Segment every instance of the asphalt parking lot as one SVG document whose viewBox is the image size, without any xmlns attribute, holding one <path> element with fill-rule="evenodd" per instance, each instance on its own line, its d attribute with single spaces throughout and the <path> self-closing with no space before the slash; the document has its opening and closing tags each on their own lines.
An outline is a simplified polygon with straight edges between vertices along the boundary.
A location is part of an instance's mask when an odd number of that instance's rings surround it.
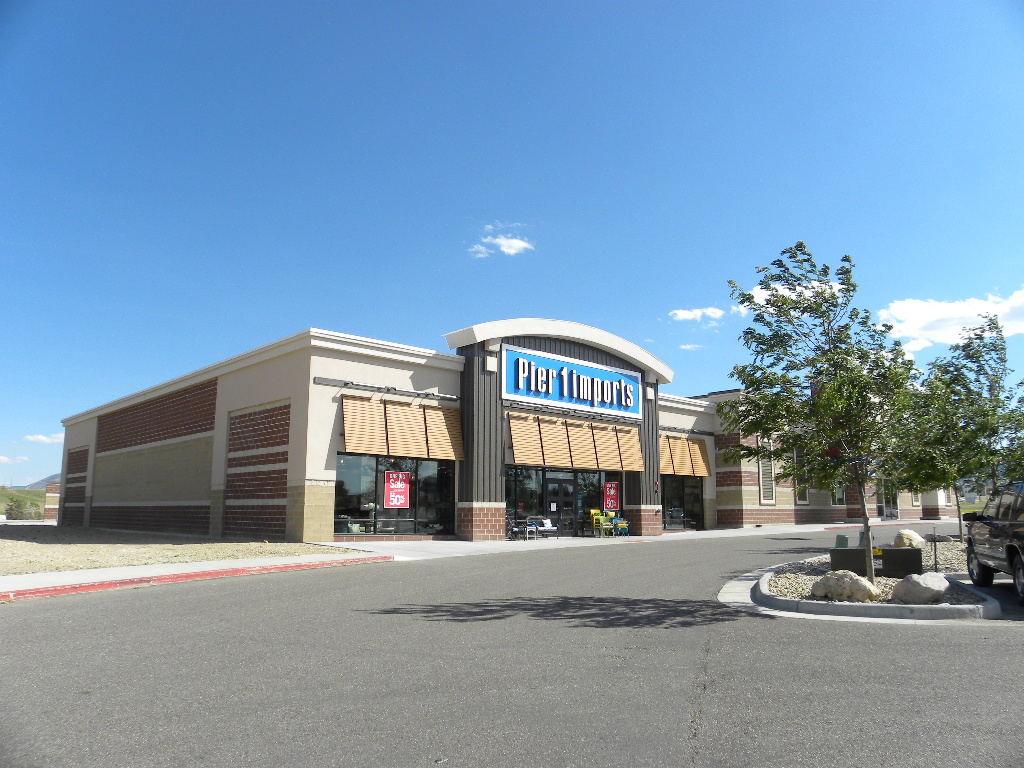
<svg viewBox="0 0 1024 768">
<path fill-rule="evenodd" d="M 23 601 L 0 606 L 0 678 L 6 694 L 0 725 L 1 766 L 621 766 L 1018 766 L 1024 742 L 1009 721 L 1022 704 L 1017 663 L 1024 625 L 1009 621 L 937 626 L 827 622 L 754 616 L 722 606 L 714 598 L 723 583 L 750 570 L 818 553 L 834 539 L 834 532 L 626 543 L 612 546 L 527 551 L 254 576 Z"/>
</svg>

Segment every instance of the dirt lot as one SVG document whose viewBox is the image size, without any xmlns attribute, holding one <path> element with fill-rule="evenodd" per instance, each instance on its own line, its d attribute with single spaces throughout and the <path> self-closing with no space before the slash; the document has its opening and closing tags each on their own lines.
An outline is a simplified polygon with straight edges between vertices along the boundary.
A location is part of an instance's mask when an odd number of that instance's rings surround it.
<svg viewBox="0 0 1024 768">
<path fill-rule="evenodd" d="M 0 525 L 0 575 L 11 575 L 110 567 L 281 556 L 338 554 L 349 550 L 297 543 L 271 543 L 259 541 L 203 540 L 190 537 L 58 527 L 51 525 Z"/>
</svg>

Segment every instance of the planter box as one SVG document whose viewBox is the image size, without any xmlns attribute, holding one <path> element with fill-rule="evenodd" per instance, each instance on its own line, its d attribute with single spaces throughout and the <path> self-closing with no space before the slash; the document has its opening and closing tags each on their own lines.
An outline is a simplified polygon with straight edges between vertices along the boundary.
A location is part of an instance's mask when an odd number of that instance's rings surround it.
<svg viewBox="0 0 1024 768">
<path fill-rule="evenodd" d="M 881 568 L 876 568 L 876 575 L 893 578 L 902 578 L 910 574 L 923 573 L 923 550 L 913 547 L 881 548 Z M 849 570 L 861 576 L 866 576 L 864 548 L 834 548 L 830 550 L 831 570 Z"/>
</svg>

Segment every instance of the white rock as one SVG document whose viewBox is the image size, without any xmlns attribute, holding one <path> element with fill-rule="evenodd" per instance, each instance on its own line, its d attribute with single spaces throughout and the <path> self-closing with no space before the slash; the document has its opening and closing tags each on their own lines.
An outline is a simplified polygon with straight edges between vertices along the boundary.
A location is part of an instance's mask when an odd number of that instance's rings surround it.
<svg viewBox="0 0 1024 768">
<path fill-rule="evenodd" d="M 925 540 L 918 534 L 912 530 L 908 529 L 899 530 L 894 540 L 892 546 L 897 547 L 911 547 L 924 548 Z"/>
<path fill-rule="evenodd" d="M 921 574 L 913 574 L 904 578 L 893 587 L 892 597 L 895 603 L 920 605 L 938 602 L 945 597 L 949 589 L 949 582 L 940 574 L 932 572 Z"/>
<path fill-rule="evenodd" d="M 861 602 L 868 602 L 877 601 L 881 596 L 881 592 L 865 578 L 847 570 L 841 570 L 828 573 L 812 585 L 812 594 L 817 597 L 825 597 L 838 601 Z"/>
</svg>

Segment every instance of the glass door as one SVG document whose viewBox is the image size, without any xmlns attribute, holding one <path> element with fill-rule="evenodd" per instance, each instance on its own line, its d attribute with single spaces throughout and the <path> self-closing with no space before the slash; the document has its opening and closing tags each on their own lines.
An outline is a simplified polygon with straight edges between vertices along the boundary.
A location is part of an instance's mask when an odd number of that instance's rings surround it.
<svg viewBox="0 0 1024 768">
<path fill-rule="evenodd" d="M 551 517 L 552 523 L 558 526 L 560 536 L 576 536 L 576 488 L 575 473 L 569 472 L 547 471 L 545 479 L 545 496 L 543 517 Z"/>
</svg>

